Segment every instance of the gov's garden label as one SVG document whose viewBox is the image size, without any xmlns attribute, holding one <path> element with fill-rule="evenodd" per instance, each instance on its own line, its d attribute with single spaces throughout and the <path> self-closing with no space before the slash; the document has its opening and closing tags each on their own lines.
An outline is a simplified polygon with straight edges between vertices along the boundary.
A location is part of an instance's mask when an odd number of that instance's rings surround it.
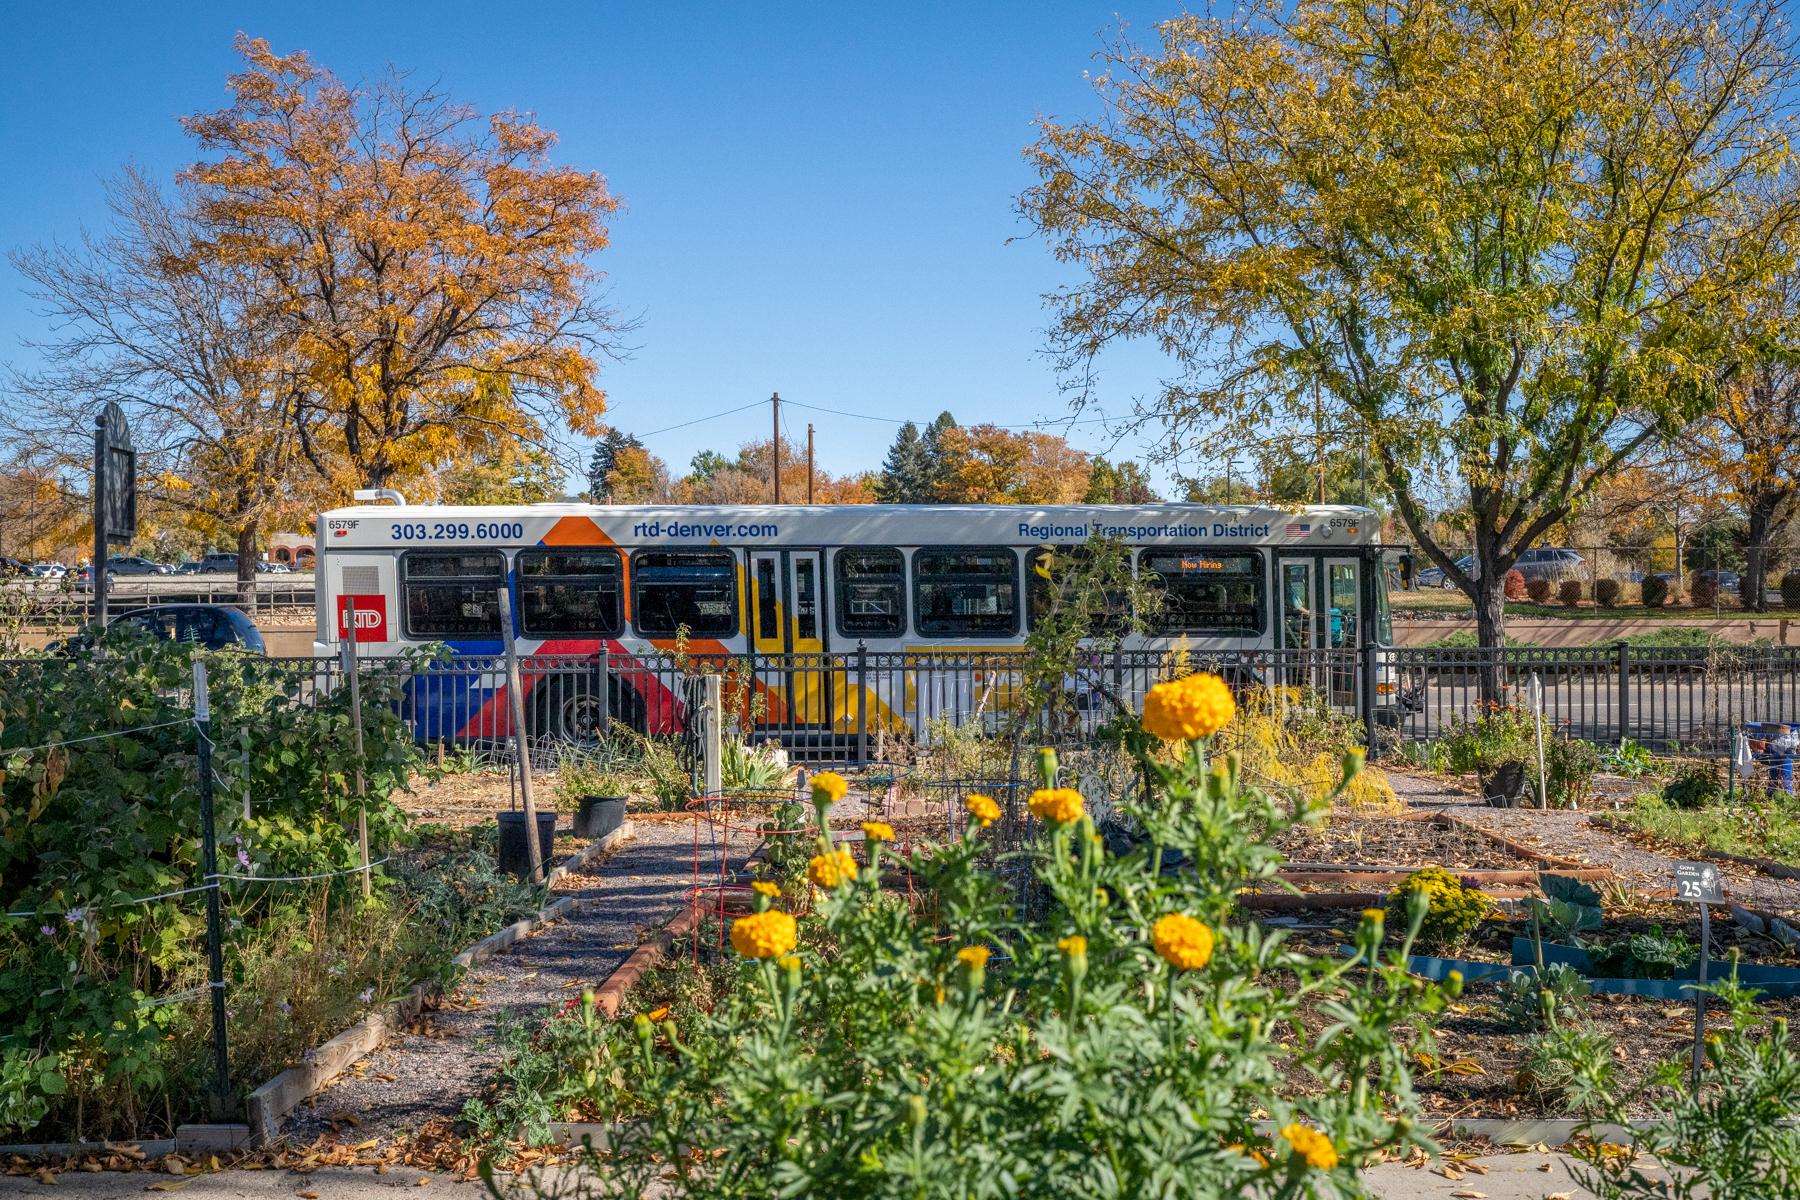
<svg viewBox="0 0 1800 1200">
<path fill-rule="evenodd" d="M 1682 862 L 1675 864 L 1676 898 L 1681 901 L 1703 904 L 1723 904 L 1722 876 L 1717 867 L 1707 863 Z"/>
</svg>

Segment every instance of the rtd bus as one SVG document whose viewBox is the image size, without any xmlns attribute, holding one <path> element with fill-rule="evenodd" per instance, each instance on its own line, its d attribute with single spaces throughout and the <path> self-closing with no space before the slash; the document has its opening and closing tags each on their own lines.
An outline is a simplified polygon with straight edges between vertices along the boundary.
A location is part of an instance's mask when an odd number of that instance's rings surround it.
<svg viewBox="0 0 1800 1200">
<path fill-rule="evenodd" d="M 1163 593 L 1147 632 L 1126 636 L 1125 651 L 1173 649 L 1228 655 L 1259 682 L 1309 682 L 1359 713 L 1369 705 L 1346 665 L 1360 648 L 1392 645 L 1387 577 L 1401 551 L 1379 545 L 1376 514 L 1358 507 L 1064 506 L 932 505 L 637 507 L 559 503 L 522 506 L 362 505 L 323 513 L 317 528 L 318 654 L 332 655 L 354 622 L 360 654 L 380 657 L 435 642 L 469 658 L 503 653 L 499 591 L 508 592 L 519 655 L 605 657 L 606 696 L 541 687 L 544 676 L 527 673 L 525 687 L 541 694 L 527 710 L 546 732 L 576 737 L 598 710 L 649 732 L 674 732 L 684 717 L 667 675 L 644 665 L 680 653 L 782 666 L 755 675 L 768 725 L 841 734 L 855 722 L 876 722 L 893 733 L 918 720 L 901 697 L 859 689 L 846 672 L 850 655 L 877 656 L 889 664 L 997 657 L 1022 648 L 1048 587 L 1043 558 L 1104 536 L 1126 545 L 1142 585 Z M 508 732 L 503 672 L 464 671 L 461 695 L 416 697 L 414 703 L 457 713 L 450 729 L 438 715 L 437 737 Z M 1384 682 L 1378 709 L 1393 698 Z"/>
</svg>

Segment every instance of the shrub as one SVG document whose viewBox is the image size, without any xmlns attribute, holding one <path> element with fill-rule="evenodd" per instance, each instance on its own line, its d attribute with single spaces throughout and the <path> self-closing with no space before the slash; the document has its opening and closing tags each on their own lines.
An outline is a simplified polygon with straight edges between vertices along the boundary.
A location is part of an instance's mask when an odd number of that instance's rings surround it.
<svg viewBox="0 0 1800 1200">
<path fill-rule="evenodd" d="M 1701 574 L 1694 576 L 1689 586 L 1690 603 L 1695 607 L 1708 608 L 1713 607 L 1718 601 L 1720 590 L 1716 577 Z"/>
<path fill-rule="evenodd" d="M 1594 1194 L 1620 1200 L 1649 1200 L 1671 1196 L 1770 1197 L 1800 1195 L 1800 1128 L 1789 1122 L 1793 1095 L 1800 1086 L 1800 1060 L 1785 1017 L 1769 1019 L 1752 993 L 1726 981 L 1711 989 L 1729 1009 L 1728 1023 L 1714 1029 L 1707 1041 L 1706 1066 L 1699 1089 L 1693 1088 L 1686 1054 L 1662 1063 L 1633 1098 L 1632 1115 L 1649 1106 L 1653 1119 L 1636 1123 L 1633 1154 L 1621 1155 L 1598 1138 L 1577 1138 L 1570 1147 L 1589 1169 L 1575 1172 L 1577 1182 Z M 1658 1171 L 1655 1179 L 1644 1174 L 1646 1163 L 1656 1162 L 1681 1182 L 1675 1192 Z M 1606 1116 L 1623 1119 L 1627 1103 L 1622 1099 Z"/>
<path fill-rule="evenodd" d="M 1642 606 L 1649 608 L 1662 608 L 1668 600 L 1671 590 L 1669 581 L 1662 576 L 1652 574 L 1645 577 L 1641 584 Z"/>
<path fill-rule="evenodd" d="M 1572 1114 L 1592 1119 L 1610 1110 L 1618 1082 L 1612 1039 L 1603 1031 L 1583 1021 L 1547 1029 L 1526 1039 L 1524 1060 L 1518 1073 L 1518 1090 L 1527 1097 L 1548 1107 L 1551 1113 Z"/>
<path fill-rule="evenodd" d="M 743 957 L 724 960 L 736 983 L 707 1010 L 684 1007 L 664 1023 L 600 1021 L 565 1053 L 566 1079 L 583 1081 L 568 1106 L 617 1123 L 604 1172 L 627 1195 L 657 1183 L 690 1198 L 765 1195 L 967 1195 L 971 1179 L 1029 1180 L 1034 1195 L 1158 1195 L 1176 1177 L 1191 1195 L 1356 1194 L 1358 1165 L 1373 1151 L 1403 1153 L 1420 1142 L 1410 1108 L 1409 1029 L 1443 1012 L 1458 990 L 1411 979 L 1404 963 L 1423 905 L 1386 939 L 1382 921 L 1366 916 L 1355 933 L 1355 970 L 1271 937 L 1235 907 L 1239 886 L 1270 877 L 1280 859 L 1263 839 L 1310 816 L 1253 785 L 1234 755 L 1208 770 L 1207 748 L 1154 745 L 1135 755 L 1155 794 L 1132 803 L 1141 845 L 1115 854 L 1084 815 L 1068 825 L 1045 820 L 1014 884 L 981 867 L 995 849 L 977 821 L 956 837 L 900 856 L 920 905 L 911 905 L 881 842 L 863 842 L 864 868 L 819 894 L 797 925 L 798 947 L 744 938 Z M 1324 1003 L 1338 1024 L 1315 1031 L 1302 1019 Z M 766 913 L 777 899 L 759 891 L 751 902 Z"/>
<path fill-rule="evenodd" d="M 1558 585 L 1558 598 L 1563 605 L 1571 608 L 1579 605 L 1583 597 L 1583 583 L 1577 579 L 1565 579 Z"/>
<path fill-rule="evenodd" d="M 1722 802 L 1726 794 L 1726 785 L 1717 768 L 1709 764 L 1698 764 L 1684 768 L 1662 788 L 1661 795 L 1664 802 L 1675 808 L 1689 810 L 1710 806 Z"/>
<path fill-rule="evenodd" d="M 1783 574 L 1779 585 L 1783 606 L 1789 608 L 1800 608 L 1800 570 L 1791 570 Z"/>
<path fill-rule="evenodd" d="M 1546 577 L 1536 576 L 1526 582 L 1526 593 L 1534 603 L 1543 604 L 1548 601 L 1552 592 L 1552 581 Z M 1577 596 L 1579 596 L 1579 585 L 1577 584 Z"/>
<path fill-rule="evenodd" d="M 1514 1029 L 1529 1031 L 1542 1029 L 1560 1019 L 1575 1019 L 1585 1013 L 1591 987 L 1580 974 L 1567 964 L 1551 963 L 1541 972 L 1513 970 L 1498 990 L 1497 1008 L 1502 1020 Z"/>
<path fill-rule="evenodd" d="M 1596 605 L 1605 608 L 1616 607 L 1620 602 L 1624 584 L 1619 580 L 1611 577 L 1597 580 L 1594 587 Z"/>
<path fill-rule="evenodd" d="M 1503 594 L 1505 599 L 1511 601 L 1525 600 L 1527 593 L 1526 585 L 1523 574 L 1515 568 L 1508 571 L 1503 578 Z"/>
<path fill-rule="evenodd" d="M 1438 949 L 1454 949 L 1464 944 L 1475 930 L 1494 910 L 1494 904 L 1487 895 L 1464 884 L 1457 875 L 1440 867 L 1428 866 L 1412 873 L 1388 897 L 1389 918 L 1397 925 L 1404 921 L 1408 903 L 1414 894 L 1423 895 L 1428 904 L 1418 935 L 1422 942 Z"/>
<path fill-rule="evenodd" d="M 1591 743 L 1580 739 L 1558 736 L 1546 738 L 1544 746 L 1547 799 L 1549 807 L 1576 808 L 1588 799 L 1592 781 L 1602 768 L 1604 761 L 1601 751 Z"/>
</svg>

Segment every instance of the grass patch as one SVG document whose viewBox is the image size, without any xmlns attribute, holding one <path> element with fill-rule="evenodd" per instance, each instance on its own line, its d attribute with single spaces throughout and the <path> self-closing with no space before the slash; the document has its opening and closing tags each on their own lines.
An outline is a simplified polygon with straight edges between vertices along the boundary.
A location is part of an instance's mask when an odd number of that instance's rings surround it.
<svg viewBox="0 0 1800 1200">
<path fill-rule="evenodd" d="M 1704 850 L 1733 855 L 1765 858 L 1789 865 L 1800 865 L 1800 801 L 1781 792 L 1740 792 L 1733 803 L 1710 804 L 1694 808 L 1678 807 L 1658 792 L 1641 796 L 1617 816 L 1646 835 L 1686 850 Z"/>
</svg>

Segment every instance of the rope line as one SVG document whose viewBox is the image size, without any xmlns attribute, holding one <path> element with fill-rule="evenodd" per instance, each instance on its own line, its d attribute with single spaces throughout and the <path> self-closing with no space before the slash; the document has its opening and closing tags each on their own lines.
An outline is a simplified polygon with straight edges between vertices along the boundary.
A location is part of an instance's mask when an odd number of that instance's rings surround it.
<svg viewBox="0 0 1800 1200">
<path fill-rule="evenodd" d="M 29 753 L 65 746 L 185 725 L 190 724 L 193 718 L 183 718 L 176 720 L 121 730 L 104 732 L 78 737 L 61 739 L 40 745 L 23 747 L 0 747 L 0 757 Z"/>
<path fill-rule="evenodd" d="M 391 856 L 370 863 L 367 868 L 359 866 L 328 872 L 297 876 L 270 877 L 224 873 L 216 873 L 207 877 L 214 880 L 225 880 L 243 882 L 274 883 L 288 883 L 314 881 L 352 874 L 359 874 L 391 861 Z"/>
<path fill-rule="evenodd" d="M 201 885 L 143 897 L 90 905 L 78 905 L 60 912 L 53 912 L 42 910 L 32 910 L 13 912 L 7 912 L 4 916 L 20 918 L 44 915 L 65 916 L 70 912 L 85 911 L 90 908 L 104 910 L 154 902 L 160 900 L 213 890 L 217 884 L 207 883 Z"/>
</svg>

